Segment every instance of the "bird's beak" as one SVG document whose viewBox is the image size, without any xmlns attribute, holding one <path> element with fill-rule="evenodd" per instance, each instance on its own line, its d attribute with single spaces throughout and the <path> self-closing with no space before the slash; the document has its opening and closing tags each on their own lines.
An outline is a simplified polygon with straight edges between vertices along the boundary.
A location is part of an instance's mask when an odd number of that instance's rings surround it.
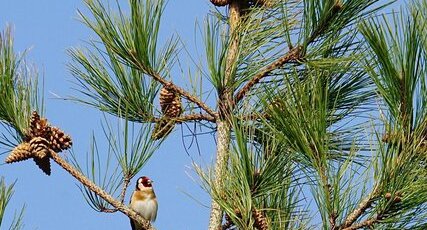
<svg viewBox="0 0 427 230">
<path fill-rule="evenodd" d="M 151 183 L 153 183 L 155 181 L 151 180 L 147 180 Z"/>
</svg>

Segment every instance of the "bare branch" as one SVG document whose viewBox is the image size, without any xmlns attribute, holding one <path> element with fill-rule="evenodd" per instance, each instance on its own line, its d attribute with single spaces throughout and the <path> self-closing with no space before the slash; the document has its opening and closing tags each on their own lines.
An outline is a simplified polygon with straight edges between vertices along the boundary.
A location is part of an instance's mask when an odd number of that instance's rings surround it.
<svg viewBox="0 0 427 230">
<path fill-rule="evenodd" d="M 197 114 L 193 113 L 195 114 L 189 114 L 174 118 L 168 118 L 168 119 L 176 121 L 177 123 L 181 123 L 189 121 L 202 121 L 202 120 L 216 123 L 216 118 L 208 114 Z M 163 120 L 163 118 L 157 117 L 152 117 L 148 119 L 147 122 L 155 123 L 159 122 Z"/>
<path fill-rule="evenodd" d="M 216 122 L 216 118 L 207 114 L 187 114 L 189 115 L 185 115 L 175 118 L 171 119 L 174 120 L 179 123 L 190 121 L 199 121 L 203 120 L 212 122 Z"/>
<path fill-rule="evenodd" d="M 293 61 L 297 61 L 300 57 L 301 51 L 301 46 L 297 46 L 297 47 L 292 48 L 289 52 L 280 58 L 264 68 L 257 74 L 242 88 L 238 92 L 235 97 L 234 102 L 236 104 L 245 97 L 245 96 L 251 89 L 254 85 L 260 82 L 263 78 L 268 76 L 274 70 L 279 68 L 285 64 Z"/>
<path fill-rule="evenodd" d="M 112 209 L 106 208 L 102 208 L 98 211 L 106 213 L 114 213 L 118 211 L 118 209 Z"/>
</svg>

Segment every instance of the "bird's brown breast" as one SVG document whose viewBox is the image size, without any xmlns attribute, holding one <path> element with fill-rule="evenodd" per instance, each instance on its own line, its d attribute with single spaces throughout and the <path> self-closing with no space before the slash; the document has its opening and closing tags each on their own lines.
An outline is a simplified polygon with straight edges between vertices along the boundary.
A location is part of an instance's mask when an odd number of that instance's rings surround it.
<svg viewBox="0 0 427 230">
<path fill-rule="evenodd" d="M 138 200 L 144 200 L 156 198 L 155 194 L 152 190 L 148 190 L 142 191 L 142 190 L 140 191 L 134 191 L 133 195 L 133 199 Z"/>
</svg>

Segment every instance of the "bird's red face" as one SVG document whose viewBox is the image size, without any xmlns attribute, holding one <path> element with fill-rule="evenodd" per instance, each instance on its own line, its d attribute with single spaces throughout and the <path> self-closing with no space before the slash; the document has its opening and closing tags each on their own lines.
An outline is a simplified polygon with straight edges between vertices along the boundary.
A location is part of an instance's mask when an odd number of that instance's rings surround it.
<svg viewBox="0 0 427 230">
<path fill-rule="evenodd" d="M 140 177 L 137 181 L 136 188 L 138 190 L 140 190 L 144 188 L 148 188 L 152 187 L 152 183 L 153 181 L 147 177 L 146 176 L 142 176 L 144 177 Z"/>
</svg>

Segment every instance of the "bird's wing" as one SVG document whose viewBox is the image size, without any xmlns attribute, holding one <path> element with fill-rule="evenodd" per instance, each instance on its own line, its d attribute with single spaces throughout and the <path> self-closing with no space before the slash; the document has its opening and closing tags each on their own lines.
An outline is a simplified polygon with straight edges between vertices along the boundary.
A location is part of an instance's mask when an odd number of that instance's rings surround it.
<svg viewBox="0 0 427 230">
<path fill-rule="evenodd" d="M 130 221 L 131 229 L 134 230 L 136 230 L 134 221 L 130 218 L 129 217 Z"/>
<path fill-rule="evenodd" d="M 152 223 L 153 222 L 156 220 L 158 208 L 158 203 L 156 197 L 155 200 L 156 198 L 155 207 L 154 206 L 155 210 L 154 213 L 151 219 Z"/>
</svg>

